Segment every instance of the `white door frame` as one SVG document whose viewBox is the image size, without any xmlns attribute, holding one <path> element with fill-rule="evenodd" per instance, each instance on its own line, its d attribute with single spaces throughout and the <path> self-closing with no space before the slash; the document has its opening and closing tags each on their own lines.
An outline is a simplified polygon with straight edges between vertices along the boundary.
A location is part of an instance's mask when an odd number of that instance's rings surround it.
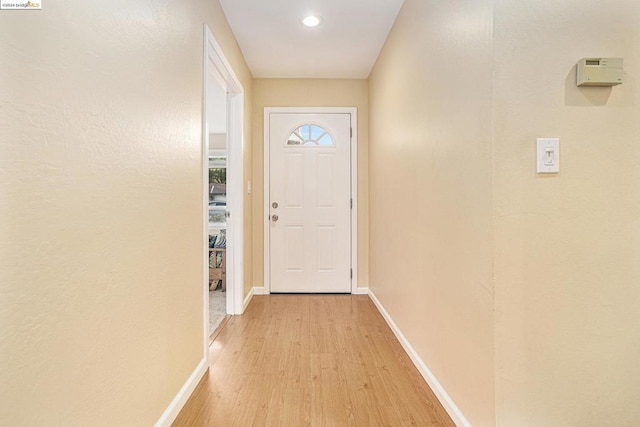
<svg viewBox="0 0 640 427">
<path fill-rule="evenodd" d="M 243 199 L 244 195 L 243 174 L 243 154 L 244 138 L 243 134 L 244 114 L 244 90 L 208 26 L 204 23 L 203 82 L 202 145 L 202 181 L 203 215 L 202 220 L 203 234 L 203 262 L 202 271 L 203 275 L 204 315 L 204 353 L 207 360 L 209 352 L 209 260 L 208 249 L 209 221 L 208 206 L 209 132 L 207 120 L 207 94 L 209 74 L 217 75 L 217 80 L 226 88 L 227 96 L 227 209 L 229 217 L 227 219 L 227 240 L 226 263 L 227 285 L 227 314 L 242 315 L 244 282 L 243 273 L 243 225 L 244 212 Z"/>
<path fill-rule="evenodd" d="M 270 271 L 270 223 L 269 216 L 270 208 L 269 204 L 270 194 L 270 113 L 277 113 L 324 114 L 328 113 L 339 114 L 350 114 L 352 133 L 350 148 L 351 164 L 351 197 L 353 201 L 351 212 L 351 267 L 352 271 L 351 284 L 351 294 L 358 294 L 357 282 L 358 261 L 357 244 L 358 240 L 357 207 L 357 176 L 357 107 L 264 107 L 264 203 L 263 207 L 264 251 L 264 293 L 269 294 L 271 290 Z"/>
</svg>

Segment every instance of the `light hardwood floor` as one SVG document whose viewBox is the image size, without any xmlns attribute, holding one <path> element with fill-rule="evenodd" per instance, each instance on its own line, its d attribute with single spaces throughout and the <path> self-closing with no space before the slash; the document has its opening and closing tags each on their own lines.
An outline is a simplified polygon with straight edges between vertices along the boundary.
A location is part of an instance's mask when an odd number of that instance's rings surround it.
<svg viewBox="0 0 640 427">
<path fill-rule="evenodd" d="M 232 316 L 210 347 L 211 364 L 209 372 L 203 379 L 175 421 L 174 426 L 397 426 L 450 426 L 454 425 L 404 351 L 368 296 L 334 295 L 271 295 L 255 296 L 243 316 Z"/>
</svg>

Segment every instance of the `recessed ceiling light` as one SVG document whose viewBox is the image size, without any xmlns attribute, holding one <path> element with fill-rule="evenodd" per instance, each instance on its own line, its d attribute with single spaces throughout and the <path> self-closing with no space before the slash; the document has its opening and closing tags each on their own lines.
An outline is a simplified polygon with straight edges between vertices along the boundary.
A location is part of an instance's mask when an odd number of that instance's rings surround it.
<svg viewBox="0 0 640 427">
<path fill-rule="evenodd" d="M 322 18 L 312 15 L 310 15 L 305 17 L 301 20 L 302 24 L 308 27 L 315 27 L 321 24 L 322 20 Z"/>
</svg>

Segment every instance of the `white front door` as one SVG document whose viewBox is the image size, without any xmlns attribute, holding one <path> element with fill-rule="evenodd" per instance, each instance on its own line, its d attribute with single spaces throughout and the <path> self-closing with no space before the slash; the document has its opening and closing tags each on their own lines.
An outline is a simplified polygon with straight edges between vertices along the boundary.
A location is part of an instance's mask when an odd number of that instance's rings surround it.
<svg viewBox="0 0 640 427">
<path fill-rule="evenodd" d="M 347 293 L 351 291 L 351 129 L 351 115 L 347 113 L 334 114 L 273 113 L 269 113 L 269 227 L 270 277 L 271 292 Z"/>
</svg>

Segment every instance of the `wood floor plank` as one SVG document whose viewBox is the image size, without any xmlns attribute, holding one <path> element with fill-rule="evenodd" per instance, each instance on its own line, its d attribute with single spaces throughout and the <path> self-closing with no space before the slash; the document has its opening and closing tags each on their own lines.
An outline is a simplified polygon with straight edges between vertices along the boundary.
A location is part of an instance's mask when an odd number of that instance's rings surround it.
<svg viewBox="0 0 640 427">
<path fill-rule="evenodd" d="M 174 426 L 448 426 L 454 425 L 392 333 L 368 296 L 336 295 L 270 295 L 254 297 L 244 315 L 231 317 L 211 346 L 211 367 L 175 421 Z"/>
</svg>

